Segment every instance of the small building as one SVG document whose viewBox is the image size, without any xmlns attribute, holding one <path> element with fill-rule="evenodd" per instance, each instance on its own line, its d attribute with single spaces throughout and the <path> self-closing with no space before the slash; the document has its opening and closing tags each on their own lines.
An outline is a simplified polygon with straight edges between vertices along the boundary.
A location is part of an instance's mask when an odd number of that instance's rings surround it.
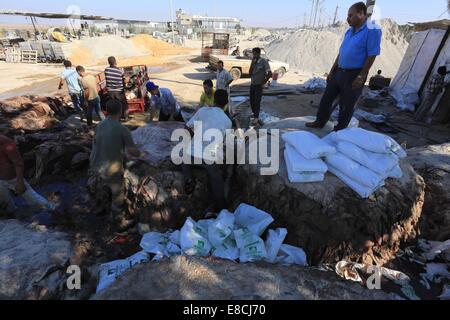
<svg viewBox="0 0 450 320">
<path fill-rule="evenodd" d="M 213 32 L 217 31 L 228 32 L 234 32 L 240 27 L 241 21 L 240 19 L 232 17 L 214 17 L 195 15 L 189 14 L 180 9 L 176 12 L 177 24 L 179 29 L 181 33 L 189 29 L 196 31 L 202 31 Z"/>
</svg>

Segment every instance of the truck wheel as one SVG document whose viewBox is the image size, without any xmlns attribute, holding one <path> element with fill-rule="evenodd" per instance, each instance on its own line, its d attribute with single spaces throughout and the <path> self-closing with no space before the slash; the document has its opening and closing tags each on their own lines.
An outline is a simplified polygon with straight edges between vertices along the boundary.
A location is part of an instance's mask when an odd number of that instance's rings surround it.
<svg viewBox="0 0 450 320">
<path fill-rule="evenodd" d="M 230 74 L 232 75 L 234 81 L 235 81 L 241 78 L 242 74 L 241 70 L 238 68 L 233 68 L 230 70 Z"/>
<path fill-rule="evenodd" d="M 286 73 L 286 69 L 283 67 L 281 67 L 281 68 L 277 70 L 277 72 L 279 76 L 279 78 L 285 77 L 284 76 Z"/>
</svg>

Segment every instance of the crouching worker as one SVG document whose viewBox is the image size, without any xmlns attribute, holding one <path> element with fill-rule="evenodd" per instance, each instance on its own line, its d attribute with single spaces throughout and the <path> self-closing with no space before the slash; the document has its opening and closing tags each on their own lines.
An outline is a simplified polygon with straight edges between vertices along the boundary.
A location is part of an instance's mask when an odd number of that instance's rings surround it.
<svg viewBox="0 0 450 320">
<path fill-rule="evenodd" d="M 195 163 L 195 159 L 203 161 L 201 165 L 207 171 L 213 203 L 209 208 L 207 213 L 212 212 L 218 213 L 227 207 L 225 196 L 225 184 L 223 174 L 223 166 L 219 163 L 225 163 L 223 158 L 221 162 L 218 157 L 219 152 L 214 155 L 208 155 L 205 151 L 207 146 L 210 148 L 210 141 L 204 142 L 202 150 L 195 150 L 193 140 L 190 148 L 191 164 L 183 164 L 183 173 L 185 181 L 185 188 L 187 193 L 193 193 L 196 184 L 192 174 L 192 170 Z M 204 137 L 206 132 L 211 129 L 216 129 L 221 131 L 225 139 L 225 131 L 232 128 L 232 122 L 223 110 L 228 103 L 228 95 L 226 91 L 218 89 L 215 93 L 215 106 L 201 108 L 186 125 L 188 129 L 194 137 L 198 135 Z M 215 150 L 223 149 L 223 141 L 215 141 L 217 144 Z M 202 123 L 201 131 L 196 129 L 196 124 Z M 215 162 L 212 164 L 207 164 L 206 161 L 211 162 Z"/>
<path fill-rule="evenodd" d="M 122 125 L 120 121 L 122 114 L 122 106 L 119 100 L 109 100 L 106 105 L 108 115 L 106 119 L 99 124 L 96 131 L 90 162 L 88 188 L 91 195 L 96 200 L 96 213 L 99 214 L 109 212 L 113 224 L 117 231 L 121 232 L 133 226 L 134 220 L 127 220 L 124 207 L 125 199 L 124 165 L 125 151 L 134 157 L 141 157 L 143 155 L 134 143 L 129 129 Z"/>
<path fill-rule="evenodd" d="M 170 89 L 166 88 L 161 88 L 152 82 L 146 84 L 147 90 L 151 95 L 151 106 L 152 112 L 159 110 L 159 122 L 173 121 L 184 122 L 183 118 L 181 115 L 181 108 L 177 102 Z"/>
<path fill-rule="evenodd" d="M 14 202 L 14 195 L 22 197 L 32 209 L 41 210 L 47 210 L 51 211 L 55 210 L 55 206 L 51 204 L 43 197 L 33 190 L 24 178 L 24 162 L 16 146 L 15 142 L 4 135 L 0 133 L 0 214 L 13 215 L 17 209 Z"/>
</svg>

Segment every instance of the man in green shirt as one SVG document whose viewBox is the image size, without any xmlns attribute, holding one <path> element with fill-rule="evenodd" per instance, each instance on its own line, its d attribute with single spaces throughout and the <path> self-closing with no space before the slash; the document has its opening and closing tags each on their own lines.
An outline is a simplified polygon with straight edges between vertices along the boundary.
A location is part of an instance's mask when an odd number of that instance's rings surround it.
<svg viewBox="0 0 450 320">
<path fill-rule="evenodd" d="M 131 132 L 124 126 L 120 122 L 122 111 L 122 107 L 120 102 L 116 100 L 110 100 L 107 104 L 107 109 L 108 117 L 98 125 L 93 144 L 93 148 L 90 160 L 89 176 L 90 176 L 88 184 L 91 195 L 95 198 L 98 212 L 110 211 L 113 222 L 119 230 L 127 229 L 133 222 L 125 219 L 124 208 L 125 197 L 124 166 L 125 150 L 133 157 L 142 157 L 143 155 L 133 142 Z M 110 201 L 112 195 L 112 206 Z"/>
<path fill-rule="evenodd" d="M 215 106 L 214 96 L 215 94 L 214 86 L 212 80 L 207 80 L 203 81 L 203 85 L 204 91 L 201 96 L 200 101 L 199 107 L 211 107 Z"/>
</svg>

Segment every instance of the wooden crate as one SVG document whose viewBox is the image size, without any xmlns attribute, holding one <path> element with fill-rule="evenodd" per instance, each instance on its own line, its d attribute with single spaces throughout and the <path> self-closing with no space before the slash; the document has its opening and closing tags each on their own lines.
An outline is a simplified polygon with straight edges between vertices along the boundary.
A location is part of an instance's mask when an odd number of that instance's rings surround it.
<svg viewBox="0 0 450 320">
<path fill-rule="evenodd" d="M 21 61 L 21 51 L 19 48 L 13 47 L 9 47 L 11 48 L 6 48 L 5 55 L 6 62 L 15 63 L 20 63 Z"/>
<path fill-rule="evenodd" d="M 34 64 L 38 63 L 38 52 L 35 50 L 23 50 L 22 49 L 21 54 L 22 63 L 34 63 Z"/>
</svg>

